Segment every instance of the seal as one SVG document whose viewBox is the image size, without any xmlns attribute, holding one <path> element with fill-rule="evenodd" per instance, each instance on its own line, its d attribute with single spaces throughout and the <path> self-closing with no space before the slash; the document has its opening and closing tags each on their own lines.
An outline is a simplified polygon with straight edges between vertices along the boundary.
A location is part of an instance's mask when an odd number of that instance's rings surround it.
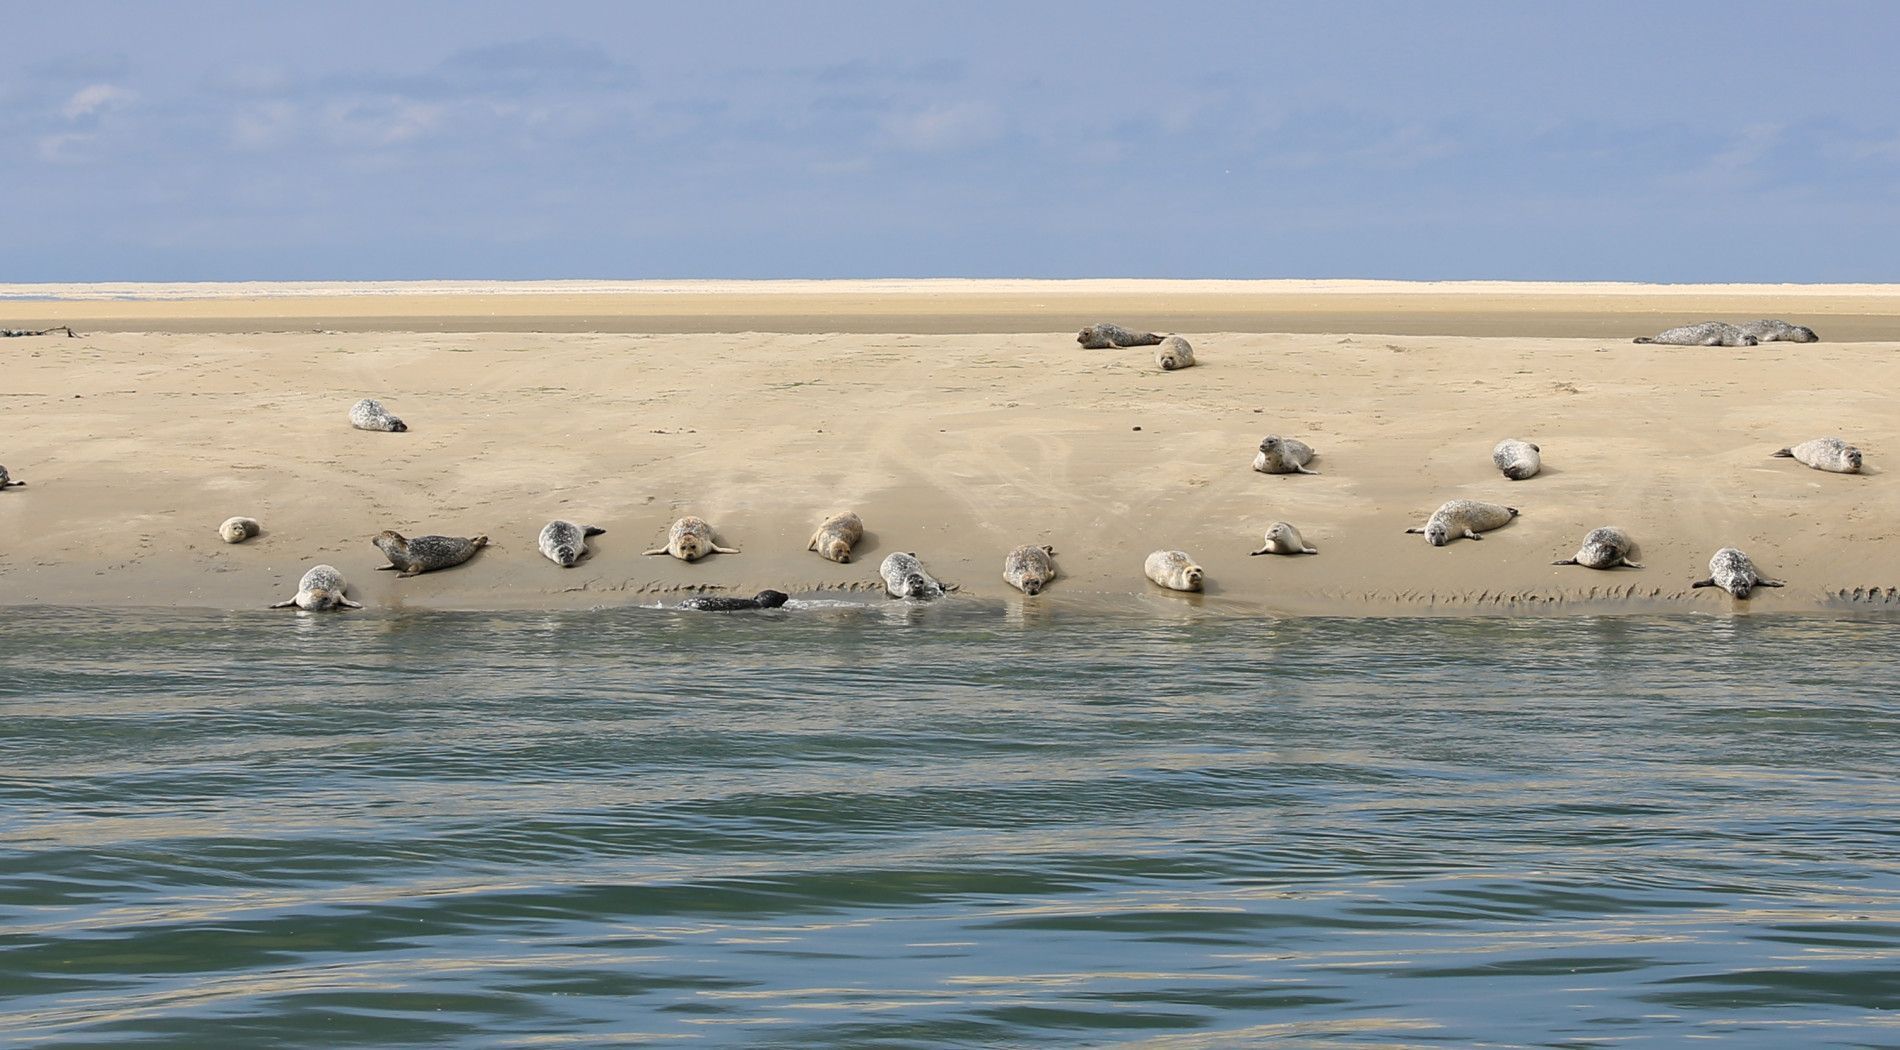
<svg viewBox="0 0 1900 1050">
<path fill-rule="evenodd" d="M 1623 529 L 1613 526 L 1605 526 L 1594 529 L 1587 533 L 1579 549 L 1572 558 L 1553 562 L 1554 565 L 1579 565 L 1594 569 L 1608 570 L 1622 565 L 1641 570 L 1642 565 L 1628 559 L 1634 548 L 1633 540 Z"/>
<path fill-rule="evenodd" d="M 1736 548 L 1724 547 L 1712 556 L 1709 563 L 1710 578 L 1694 582 L 1692 588 L 1719 587 L 1739 599 L 1747 599 L 1755 586 L 1781 588 L 1785 582 L 1764 578 L 1747 554 Z"/>
<path fill-rule="evenodd" d="M 236 516 L 225 520 L 218 530 L 223 541 L 229 544 L 241 543 L 260 534 L 262 528 L 255 518 Z"/>
<path fill-rule="evenodd" d="M 349 413 L 349 418 L 352 426 L 358 429 L 373 431 L 404 432 L 408 429 L 403 421 L 389 412 L 380 402 L 374 399 L 365 398 L 353 405 Z"/>
<path fill-rule="evenodd" d="M 537 544 L 540 552 L 549 559 L 564 568 L 573 567 L 589 553 L 585 539 L 605 533 L 603 529 L 592 526 L 583 526 L 564 520 L 557 519 L 549 522 L 539 533 Z"/>
<path fill-rule="evenodd" d="M 1723 322 L 1710 321 L 1668 329 L 1654 337 L 1641 337 L 1634 339 L 1634 343 L 1692 346 L 1722 346 L 1729 347 L 1757 345 L 1758 339 L 1737 326 Z"/>
<path fill-rule="evenodd" d="M 1764 319 L 1739 326 L 1744 334 L 1753 336 L 1761 343 L 1780 341 L 1800 343 L 1811 343 L 1819 341 L 1816 333 L 1809 327 L 1791 324 L 1777 319 Z"/>
<path fill-rule="evenodd" d="M 946 589 L 928 573 L 914 552 L 899 552 L 887 556 L 880 566 L 879 572 L 890 597 L 928 601 L 942 597 Z"/>
<path fill-rule="evenodd" d="M 392 530 L 385 530 L 372 539 L 372 543 L 381 550 L 392 564 L 376 567 L 380 570 L 399 569 L 402 578 L 412 577 L 421 573 L 460 565 L 473 557 L 476 552 L 488 543 L 486 535 L 469 538 L 428 535 L 409 539 Z"/>
<path fill-rule="evenodd" d="M 1518 509 L 1491 503 L 1467 499 L 1454 499 L 1443 504 L 1432 514 L 1424 527 L 1406 529 L 1407 534 L 1423 534 L 1431 546 L 1443 546 L 1451 539 L 1462 536 L 1476 540 L 1481 538 L 1480 533 L 1501 527 L 1520 514 Z"/>
<path fill-rule="evenodd" d="M 1267 529 L 1264 538 L 1264 545 L 1260 550 L 1252 551 L 1249 555 L 1277 554 L 1286 555 L 1309 554 L 1318 554 L 1317 550 L 1307 545 L 1296 528 L 1289 523 L 1281 521 L 1272 523 Z"/>
<path fill-rule="evenodd" d="M 1144 570 L 1149 579 L 1159 585 L 1172 590 L 1196 592 L 1202 590 L 1206 572 L 1187 553 L 1177 550 L 1157 550 L 1148 556 L 1144 565 Z"/>
<path fill-rule="evenodd" d="M 1077 336 L 1077 342 L 1087 349 L 1117 348 L 1156 345 L 1162 342 L 1163 337 L 1150 332 L 1137 333 L 1116 324 L 1103 322 L 1091 325 L 1080 330 Z"/>
<path fill-rule="evenodd" d="M 362 609 L 362 605 L 346 598 L 347 583 L 341 572 L 328 564 L 319 564 L 307 571 L 300 580 L 298 592 L 292 599 L 268 606 L 273 609 L 293 606 L 309 611 L 321 611 L 342 608 Z"/>
<path fill-rule="evenodd" d="M 1259 450 L 1252 464 L 1252 470 L 1270 474 L 1286 474 L 1290 473 L 1315 474 L 1321 473 L 1306 468 L 1315 455 L 1311 447 L 1295 439 L 1285 439 L 1275 436 L 1266 436 L 1258 445 Z"/>
<path fill-rule="evenodd" d="M 722 596 L 704 596 L 687 599 L 676 607 L 683 610 L 727 612 L 780 608 L 789 600 L 789 596 L 783 592 L 767 589 L 750 598 Z"/>
<path fill-rule="evenodd" d="M 1187 340 L 1177 335 L 1171 335 L 1161 341 L 1156 350 L 1155 358 L 1157 366 L 1164 371 L 1169 371 L 1187 368 L 1195 365 L 1194 351 Z"/>
<path fill-rule="evenodd" d="M 693 516 L 679 518 L 670 528 L 666 547 L 643 551 L 645 555 L 671 555 L 682 560 L 690 562 L 711 553 L 734 554 L 741 553 L 738 549 L 720 547 L 714 541 L 712 527 L 703 519 Z"/>
<path fill-rule="evenodd" d="M 1541 449 L 1537 444 L 1517 439 L 1504 439 L 1494 447 L 1493 462 L 1506 478 L 1513 480 L 1524 480 L 1535 476 L 1541 469 Z"/>
<path fill-rule="evenodd" d="M 849 563 L 853 546 L 861 540 L 863 535 L 863 524 L 856 512 L 844 511 L 825 519 L 813 535 L 808 546 L 808 550 L 815 551 L 829 560 L 840 563 Z"/>
<path fill-rule="evenodd" d="M 1037 595 L 1047 584 L 1055 579 L 1057 574 L 1051 558 L 1055 553 L 1053 547 L 1045 545 L 1040 546 L 1024 545 L 1013 550 L 1006 556 L 1003 567 L 1003 578 L 1011 585 L 1032 596 Z"/>
<path fill-rule="evenodd" d="M 0 490 L 13 486 L 24 486 L 26 482 L 12 479 L 9 473 L 4 466 L 0 466 Z"/>
<path fill-rule="evenodd" d="M 1811 440 L 1772 452 L 1771 457 L 1792 458 L 1813 469 L 1841 473 L 1860 473 L 1862 466 L 1862 452 L 1839 437 L 1826 437 Z"/>
</svg>

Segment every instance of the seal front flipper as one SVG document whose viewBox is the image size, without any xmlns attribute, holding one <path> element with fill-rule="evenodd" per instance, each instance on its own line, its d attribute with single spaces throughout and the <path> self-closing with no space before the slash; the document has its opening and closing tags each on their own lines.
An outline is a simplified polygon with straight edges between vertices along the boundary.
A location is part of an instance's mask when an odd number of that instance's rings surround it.
<svg viewBox="0 0 1900 1050">
<path fill-rule="evenodd" d="M 1779 588 L 1785 586 L 1785 581 L 1767 579 L 1758 577 L 1756 581 L 1756 586 Z"/>
<path fill-rule="evenodd" d="M 375 567 L 375 571 L 394 570 L 400 568 L 394 564 L 386 564 Z"/>
<path fill-rule="evenodd" d="M 1772 458 L 1793 458 L 1794 454 L 1791 448 L 1783 448 L 1770 454 Z"/>
<path fill-rule="evenodd" d="M 1716 585 L 1714 580 L 1711 578 L 1691 583 L 1692 589 L 1709 587 L 1713 587 Z"/>
<path fill-rule="evenodd" d="M 295 597 L 293 599 L 271 605 L 266 608 L 275 609 L 293 607 L 295 604 Z"/>
<path fill-rule="evenodd" d="M 337 603 L 347 608 L 358 609 L 364 609 L 363 605 L 344 597 L 339 597 Z"/>
<path fill-rule="evenodd" d="M 409 578 L 420 574 L 423 570 L 419 564 L 413 564 L 401 570 L 398 578 Z"/>
<path fill-rule="evenodd" d="M 737 554 L 742 552 L 738 549 L 721 547 L 714 544 L 710 546 L 710 550 L 715 553 L 726 554 Z"/>
<path fill-rule="evenodd" d="M 589 538 L 603 534 L 607 531 L 603 528 L 591 526 L 583 526 L 583 536 Z"/>
<path fill-rule="evenodd" d="M 1562 565 L 1575 565 L 1579 564 L 1578 560 L 1574 557 L 1569 559 L 1554 561 L 1550 564 L 1561 566 Z"/>
<path fill-rule="evenodd" d="M 1637 563 L 1624 559 L 1618 564 L 1636 569 L 1642 569 L 1645 567 L 1639 563 Z"/>
</svg>

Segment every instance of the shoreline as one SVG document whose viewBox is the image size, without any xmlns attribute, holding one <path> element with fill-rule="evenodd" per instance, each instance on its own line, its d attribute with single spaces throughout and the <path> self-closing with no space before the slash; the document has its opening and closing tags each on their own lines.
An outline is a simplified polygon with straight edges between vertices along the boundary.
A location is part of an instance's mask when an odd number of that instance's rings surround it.
<svg viewBox="0 0 1900 1050">
<path fill-rule="evenodd" d="M 1138 608 L 1155 614 L 1324 616 L 1864 613 L 1900 606 L 1900 502 L 1883 469 L 1900 436 L 1885 393 L 1900 386 L 1900 322 L 1880 343 L 1836 340 L 1841 318 L 1814 311 L 1787 317 L 1820 328 L 1825 342 L 1724 349 L 1665 347 L 1578 336 L 1370 335 L 1354 313 L 1331 333 L 1189 330 L 1200 365 L 1162 374 L 1147 349 L 1081 351 L 1072 330 L 1099 318 L 1163 328 L 1129 302 L 1108 313 L 1090 296 L 1045 303 L 1064 323 L 1001 333 L 853 332 L 900 315 L 790 295 L 788 301 L 828 332 L 295 331 L 245 334 L 80 329 L 83 338 L 0 339 L 0 461 L 29 486 L 0 492 L 0 605 L 257 609 L 288 596 L 309 564 L 336 564 L 371 611 L 584 609 L 645 604 L 698 590 L 858 597 L 877 602 L 876 564 L 891 551 L 917 551 L 934 575 L 974 598 L 1028 608 Z M 379 529 L 492 537 L 467 566 L 396 582 L 367 540 Z M 1504 530 L 1434 549 L 1401 531 L 1455 496 L 1504 502 L 1525 512 Z M 1738 545 L 1787 586 L 1742 602 L 1688 586 L 1719 546 Z M 741 553 L 687 564 L 643 555 L 676 516 L 702 515 Z M 1554 568 L 1588 529 L 1612 522 L 1635 533 L 1645 570 Z M 1775 447 L 1839 432 L 1867 451 L 1867 475 L 1829 475 L 1767 456 Z M 1020 543 L 1052 543 L 1060 576 L 1042 597 L 1027 600 L 1000 580 L 1003 554 Z M 582 566 L 565 571 L 539 557 L 534 536 L 554 516 L 607 528 Z M 1187 549 L 1210 573 L 1206 596 L 1163 593 L 1140 574 L 1143 557 L 1156 548 Z M 861 513 L 869 531 L 852 564 L 838 566 L 804 550 L 816 522 L 843 507 Z M 1262 476 L 1247 466 L 1264 433 L 1298 436 L 1318 449 L 1320 476 Z M 1525 482 L 1505 481 L 1488 460 L 1497 439 L 1520 436 L 1543 445 L 1546 472 Z M 412 426 L 406 435 L 353 431 L 343 416 L 362 396 L 377 396 Z M 1266 523 L 1294 522 L 1320 555 L 1249 558 Z M 174 304 L 180 325 L 227 309 L 269 322 L 286 299 Z M 217 522 L 239 513 L 261 519 L 265 535 L 237 547 L 217 540 Z M 956 316 L 1001 324 L 1010 302 L 975 294 L 954 303 Z M 337 315 L 377 322 L 360 299 L 341 297 Z M 734 301 L 706 292 L 704 319 L 715 324 Z M 1610 310 L 1592 323 L 1624 325 L 1632 315 Z M 1140 293 L 1184 310 L 1165 290 Z"/>
</svg>

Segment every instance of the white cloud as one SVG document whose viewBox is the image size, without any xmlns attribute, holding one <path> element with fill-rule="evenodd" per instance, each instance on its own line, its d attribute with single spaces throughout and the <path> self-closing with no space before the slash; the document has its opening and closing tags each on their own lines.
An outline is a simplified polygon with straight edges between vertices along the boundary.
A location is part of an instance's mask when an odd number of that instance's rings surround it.
<svg viewBox="0 0 1900 1050">
<path fill-rule="evenodd" d="M 67 120 L 78 120 L 127 104 L 137 97 L 135 92 L 105 83 L 96 83 L 87 86 L 74 93 L 62 106 L 60 112 Z"/>
<path fill-rule="evenodd" d="M 903 147 L 924 152 L 939 152 L 968 147 L 996 137 L 1001 127 L 993 108 L 984 102 L 960 102 L 948 105 L 935 106 L 918 112 L 890 117 L 885 120 L 884 127 L 893 140 Z"/>
</svg>

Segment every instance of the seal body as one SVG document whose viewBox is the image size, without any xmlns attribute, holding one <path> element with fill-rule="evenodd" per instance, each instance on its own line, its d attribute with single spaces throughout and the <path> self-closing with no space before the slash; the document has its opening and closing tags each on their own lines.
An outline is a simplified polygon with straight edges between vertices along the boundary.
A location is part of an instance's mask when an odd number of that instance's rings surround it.
<svg viewBox="0 0 1900 1050">
<path fill-rule="evenodd" d="M 1026 545 L 1014 549 L 1006 556 L 1003 567 L 1003 578 L 1011 585 L 1031 596 L 1038 594 L 1057 574 L 1051 557 L 1056 553 L 1052 547 L 1045 545 L 1040 546 Z"/>
<path fill-rule="evenodd" d="M 1800 343 L 1811 343 L 1819 341 L 1816 333 L 1809 327 L 1791 324 L 1777 319 L 1764 319 L 1739 326 L 1744 334 L 1753 336 L 1761 343 L 1784 341 Z"/>
<path fill-rule="evenodd" d="M 670 528 L 666 546 L 642 552 L 647 555 L 670 555 L 689 562 L 711 553 L 735 554 L 741 552 L 737 549 L 721 547 L 715 543 L 712 527 L 703 519 L 692 516 L 679 518 Z"/>
<path fill-rule="evenodd" d="M 13 480 L 4 466 L 0 466 L 0 490 L 13 486 L 23 486 L 27 483 L 23 481 Z"/>
<path fill-rule="evenodd" d="M 1282 521 L 1272 523 L 1265 532 L 1263 548 L 1249 553 L 1253 555 L 1278 554 L 1284 555 L 1317 554 L 1317 549 L 1307 546 L 1298 530 L 1289 523 Z"/>
<path fill-rule="evenodd" d="M 319 564 L 307 571 L 300 580 L 298 592 L 292 599 L 274 604 L 270 608 L 285 608 L 294 606 L 308 611 L 322 611 L 340 608 L 362 609 L 362 605 L 346 598 L 347 583 L 341 572 L 328 564 Z"/>
<path fill-rule="evenodd" d="M 1576 554 L 1570 559 L 1552 562 L 1557 565 L 1575 564 L 1594 569 L 1608 570 L 1621 565 L 1641 569 L 1642 565 L 1628 559 L 1634 548 L 1633 540 L 1623 529 L 1613 526 L 1606 526 L 1591 530 L 1585 537 Z"/>
<path fill-rule="evenodd" d="M 1157 366 L 1164 371 L 1169 371 L 1192 367 L 1195 363 L 1194 351 L 1187 340 L 1177 335 L 1171 335 L 1161 341 L 1156 350 L 1155 358 Z"/>
<path fill-rule="evenodd" d="M 468 538 L 431 535 L 407 538 L 392 530 L 385 530 L 372 539 L 372 543 L 382 551 L 391 564 L 378 569 L 398 569 L 402 577 L 411 577 L 421 573 L 460 565 L 468 560 L 489 541 L 485 535 Z"/>
<path fill-rule="evenodd" d="M 253 518 L 238 516 L 227 519 L 220 525 L 219 532 L 221 539 L 228 544 L 241 543 L 258 535 L 261 531 L 261 525 Z"/>
<path fill-rule="evenodd" d="M 1758 338 L 1737 326 L 1723 322 L 1710 321 L 1668 329 L 1654 337 L 1641 337 L 1634 339 L 1634 343 L 1647 343 L 1690 346 L 1724 346 L 1729 347 L 1758 345 Z"/>
<path fill-rule="evenodd" d="M 1783 582 L 1763 577 L 1747 554 L 1736 548 L 1726 547 L 1717 551 L 1711 558 L 1709 564 L 1710 578 L 1692 583 L 1692 588 L 1719 587 L 1739 599 L 1747 599 L 1754 587 L 1783 587 Z"/>
<path fill-rule="evenodd" d="M 356 403 L 349 412 L 349 418 L 352 426 L 358 429 L 373 431 L 404 432 L 408 429 L 403 421 L 389 412 L 380 402 L 374 399 L 365 398 Z"/>
<path fill-rule="evenodd" d="M 604 533 L 604 529 L 591 526 L 583 526 L 564 520 L 557 519 L 546 524 L 539 534 L 537 544 L 540 553 L 563 568 L 572 567 L 588 554 L 586 539 Z"/>
<path fill-rule="evenodd" d="M 1162 342 L 1162 337 L 1150 332 L 1137 333 L 1114 323 L 1097 323 L 1081 329 L 1076 339 L 1084 348 L 1095 349 L 1157 345 Z"/>
<path fill-rule="evenodd" d="M 1306 468 L 1314 456 L 1314 451 L 1302 441 L 1274 436 L 1266 436 L 1260 443 L 1252 465 L 1254 471 L 1271 474 L 1285 474 L 1292 473 L 1315 474 L 1320 473 Z"/>
<path fill-rule="evenodd" d="M 1173 590 L 1197 592 L 1202 590 L 1205 572 L 1187 553 L 1177 550 L 1159 550 L 1150 554 L 1145 561 L 1144 570 L 1149 579 L 1159 585 Z"/>
<path fill-rule="evenodd" d="M 1534 476 L 1541 470 L 1541 448 L 1533 443 L 1516 439 L 1504 439 L 1494 447 L 1493 462 L 1506 478 L 1513 480 L 1524 480 Z"/>
<path fill-rule="evenodd" d="M 1813 469 L 1841 473 L 1860 473 L 1862 465 L 1862 452 L 1839 437 L 1827 437 L 1810 440 L 1772 453 L 1772 457 L 1792 458 Z"/>
<path fill-rule="evenodd" d="M 844 511 L 825 519 L 813 535 L 807 549 L 815 551 L 829 560 L 843 564 L 849 562 L 853 548 L 863 537 L 863 524 L 856 512 Z"/>
<path fill-rule="evenodd" d="M 1480 533 L 1501 527 L 1520 514 L 1518 509 L 1481 501 L 1466 499 L 1455 499 L 1442 504 L 1430 517 L 1424 527 L 1405 530 L 1410 534 L 1423 534 L 1431 546 L 1443 546 L 1452 539 L 1462 537 L 1481 539 Z"/>
<path fill-rule="evenodd" d="M 934 600 L 943 596 L 945 588 L 929 574 L 915 554 L 900 552 L 889 555 L 882 563 L 879 570 L 888 594 L 895 598 L 923 600 Z"/>
<path fill-rule="evenodd" d="M 678 608 L 685 610 L 728 612 L 780 608 L 789 600 L 789 596 L 782 592 L 768 589 L 760 592 L 752 598 L 721 596 L 704 596 L 687 599 L 679 604 Z"/>
</svg>

